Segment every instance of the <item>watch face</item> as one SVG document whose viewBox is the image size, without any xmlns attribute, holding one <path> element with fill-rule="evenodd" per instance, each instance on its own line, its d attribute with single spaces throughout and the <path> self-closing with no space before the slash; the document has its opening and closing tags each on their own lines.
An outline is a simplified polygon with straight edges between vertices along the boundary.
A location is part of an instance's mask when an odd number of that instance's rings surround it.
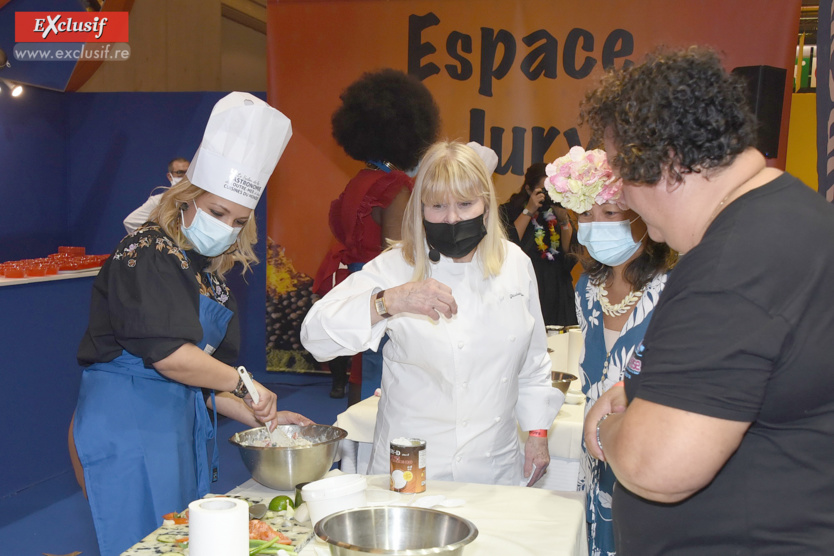
<svg viewBox="0 0 834 556">
<path fill-rule="evenodd" d="M 381 315 L 385 313 L 386 312 L 386 308 L 384 304 L 384 302 L 382 298 L 378 298 L 376 299 L 375 300 L 375 305 L 377 313 Z"/>
</svg>

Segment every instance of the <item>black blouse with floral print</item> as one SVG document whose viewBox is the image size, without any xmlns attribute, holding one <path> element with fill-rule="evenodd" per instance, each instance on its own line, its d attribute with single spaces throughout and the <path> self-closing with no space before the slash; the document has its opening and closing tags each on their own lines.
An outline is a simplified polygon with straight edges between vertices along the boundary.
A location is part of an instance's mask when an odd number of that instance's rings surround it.
<svg viewBox="0 0 834 556">
<path fill-rule="evenodd" d="M 209 260 L 196 251 L 182 251 L 158 225 L 147 225 L 124 238 L 104 265 L 93 285 L 89 325 L 77 353 L 79 364 L 86 366 L 99 362 L 107 362 L 119 356 L 123 350 L 143 359 L 146 366 L 165 358 L 185 343 L 199 343 L 203 334 L 199 319 L 199 295 L 208 296 L 234 312 L 226 336 L 213 355 L 228 364 L 235 364 L 240 346 L 240 335 L 236 302 L 222 277 L 204 271 Z"/>
</svg>

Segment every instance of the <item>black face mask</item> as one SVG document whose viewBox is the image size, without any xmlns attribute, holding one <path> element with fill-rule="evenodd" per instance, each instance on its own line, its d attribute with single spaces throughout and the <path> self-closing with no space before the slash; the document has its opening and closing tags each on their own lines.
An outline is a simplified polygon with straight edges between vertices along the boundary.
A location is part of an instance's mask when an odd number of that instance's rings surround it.
<svg viewBox="0 0 834 556">
<path fill-rule="evenodd" d="M 423 220 L 427 241 L 430 247 L 429 258 L 434 262 L 439 262 L 440 254 L 453 259 L 462 258 L 474 250 L 487 233 L 484 223 L 484 214 L 471 219 L 460 221 L 454 224 L 442 223 L 433 223 Z"/>
</svg>

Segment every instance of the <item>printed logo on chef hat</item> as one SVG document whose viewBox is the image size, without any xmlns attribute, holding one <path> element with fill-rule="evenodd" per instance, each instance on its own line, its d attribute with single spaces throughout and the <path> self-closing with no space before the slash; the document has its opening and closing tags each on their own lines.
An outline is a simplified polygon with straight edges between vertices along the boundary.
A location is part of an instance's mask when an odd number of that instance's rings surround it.
<svg viewBox="0 0 834 556">
<path fill-rule="evenodd" d="M 270 177 L 292 134 L 291 123 L 286 116 L 260 99 L 248 93 L 233 92 L 219 100 L 214 106 L 205 129 L 202 141 L 186 173 L 190 182 L 204 190 L 249 208 L 254 209 L 264 190 Z"/>
</svg>

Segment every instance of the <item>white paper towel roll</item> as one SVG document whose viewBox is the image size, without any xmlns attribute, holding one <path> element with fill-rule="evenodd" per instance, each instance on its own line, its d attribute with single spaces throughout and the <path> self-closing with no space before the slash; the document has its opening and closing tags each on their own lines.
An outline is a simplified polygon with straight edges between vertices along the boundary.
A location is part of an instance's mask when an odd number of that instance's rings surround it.
<svg viewBox="0 0 834 556">
<path fill-rule="evenodd" d="M 195 500 L 189 504 L 189 556 L 247 556 L 249 549 L 249 535 L 248 502 L 239 499 L 223 497 Z"/>
<path fill-rule="evenodd" d="M 568 342 L 567 372 L 576 376 L 580 379 L 571 383 L 571 389 L 581 390 L 581 377 L 581 373 L 579 367 L 579 361 L 581 352 L 583 348 L 583 337 L 580 329 L 569 329 L 567 336 L 569 337 Z"/>
<path fill-rule="evenodd" d="M 558 372 L 568 372 L 569 333 L 557 333 L 547 337 L 547 345 L 552 350 L 549 354 L 552 361 L 552 370 Z"/>
</svg>

